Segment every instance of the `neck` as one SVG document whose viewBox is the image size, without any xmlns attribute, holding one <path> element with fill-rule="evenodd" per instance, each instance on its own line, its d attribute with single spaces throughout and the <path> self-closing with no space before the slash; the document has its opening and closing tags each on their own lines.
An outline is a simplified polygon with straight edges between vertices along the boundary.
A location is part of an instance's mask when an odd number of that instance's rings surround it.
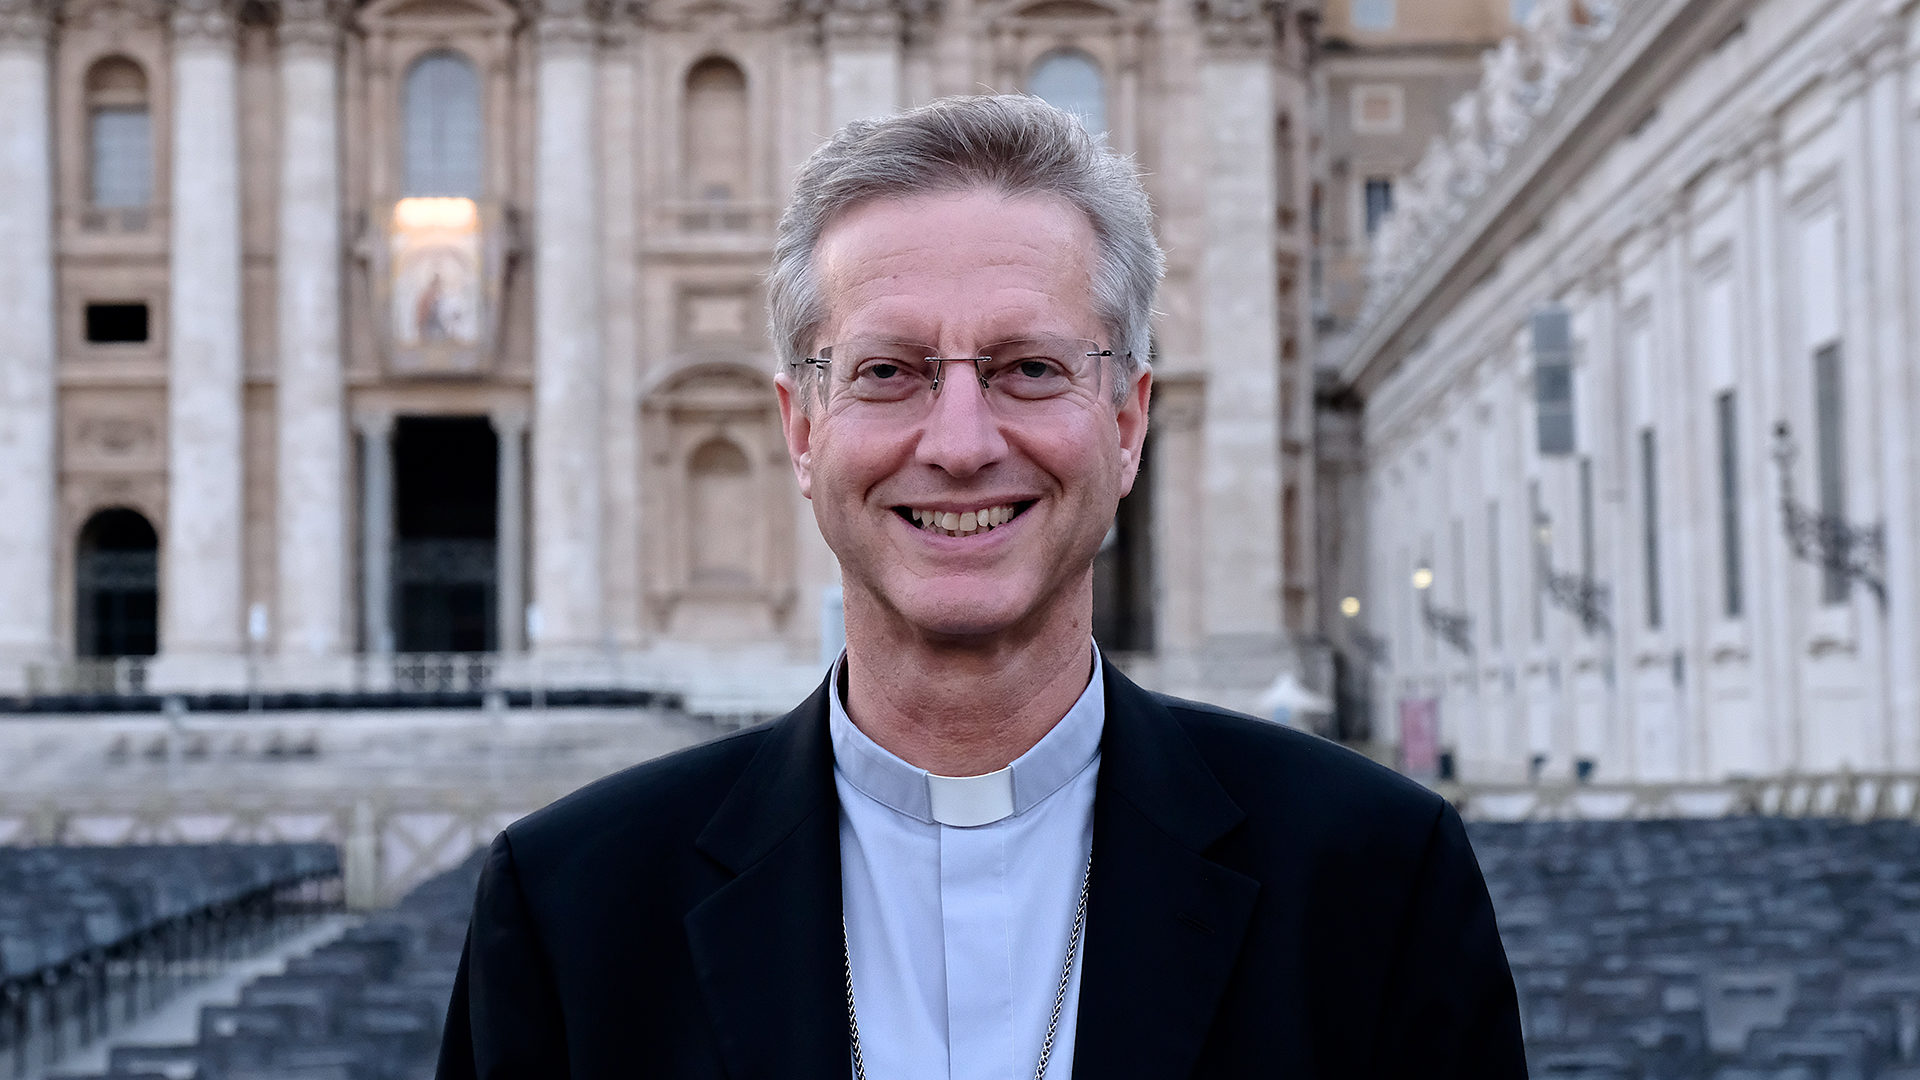
<svg viewBox="0 0 1920 1080">
<path fill-rule="evenodd" d="M 848 715 L 858 728 L 877 743 L 908 763 L 942 776 L 974 776 L 1004 768 L 1034 745 L 1058 723 L 1086 689 L 1092 670 L 1090 609 L 1043 628 L 1041 633 L 980 640 L 931 640 L 874 633 L 870 621 L 857 616 L 850 596 L 847 611 Z"/>
</svg>

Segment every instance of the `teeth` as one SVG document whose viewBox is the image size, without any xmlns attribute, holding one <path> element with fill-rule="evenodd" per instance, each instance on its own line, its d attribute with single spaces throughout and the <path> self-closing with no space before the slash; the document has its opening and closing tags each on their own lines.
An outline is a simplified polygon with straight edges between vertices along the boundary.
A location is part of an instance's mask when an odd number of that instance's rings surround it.
<svg viewBox="0 0 1920 1080">
<path fill-rule="evenodd" d="M 961 512 L 949 512 L 909 508 L 909 517 L 921 528 L 940 532 L 951 537 L 967 536 L 1003 525 L 1012 519 L 1016 511 L 1010 504 L 973 511 Z"/>
</svg>

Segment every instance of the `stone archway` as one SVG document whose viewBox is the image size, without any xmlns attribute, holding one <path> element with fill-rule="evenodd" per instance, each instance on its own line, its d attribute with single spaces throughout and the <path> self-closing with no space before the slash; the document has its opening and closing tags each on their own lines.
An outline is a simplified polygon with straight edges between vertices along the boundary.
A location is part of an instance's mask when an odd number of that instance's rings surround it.
<svg viewBox="0 0 1920 1080">
<path fill-rule="evenodd" d="M 155 655 L 158 644 L 158 534 L 145 515 L 127 508 L 109 508 L 94 513 L 81 528 L 77 542 L 76 573 L 75 640 L 76 654 L 84 659 Z"/>
</svg>

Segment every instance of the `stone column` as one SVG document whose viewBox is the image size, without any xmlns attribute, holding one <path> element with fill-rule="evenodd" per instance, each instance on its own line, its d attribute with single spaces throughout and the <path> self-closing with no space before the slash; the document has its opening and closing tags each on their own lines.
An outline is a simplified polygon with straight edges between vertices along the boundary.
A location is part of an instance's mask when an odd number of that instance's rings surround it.
<svg viewBox="0 0 1920 1080">
<path fill-rule="evenodd" d="M 623 650 L 639 649 L 643 641 L 641 570 L 643 527 L 639 460 L 639 358 L 641 351 L 636 165 L 640 140 L 640 14 L 629 5 L 615 11 L 607 23 L 600 73 L 602 172 L 602 264 L 604 389 L 602 466 L 607 486 L 603 528 L 607 637 Z"/>
<path fill-rule="evenodd" d="M 390 654 L 395 650 L 391 616 L 391 583 L 393 527 L 392 416 L 378 411 L 358 414 L 353 419 L 362 444 L 360 486 L 362 651 L 371 654 Z"/>
<path fill-rule="evenodd" d="M 1880 48 L 1898 49 L 1891 37 L 1869 32 L 1856 42 L 1856 49 L 1830 77 L 1838 103 L 1836 126 L 1843 134 L 1839 183 L 1842 418 L 1846 429 L 1841 458 L 1847 465 L 1842 516 L 1850 525 L 1887 521 L 1888 491 L 1910 473 L 1882 471 L 1898 457 L 1880 457 L 1899 442 L 1885 426 L 1889 402 L 1882 401 L 1883 325 L 1898 322 L 1898 310 L 1881 310 L 1882 236 L 1899 234 L 1899 211 L 1880 220 L 1883 203 L 1875 198 L 1876 173 L 1884 169 L 1897 176 L 1888 163 L 1892 146 L 1875 146 L 1871 65 Z M 1893 618 L 1910 617 L 1895 605 L 1883 611 L 1864 584 L 1855 581 L 1848 592 L 1851 618 L 1834 610 L 1815 615 L 1815 623 L 1824 633 L 1852 639 L 1854 656 L 1825 658 L 1817 666 L 1834 672 L 1852 666 L 1864 700 L 1858 708 L 1844 707 L 1827 693 L 1810 726 L 1809 757 L 1799 763 L 1824 762 L 1866 771 L 1887 764 L 1891 671 L 1888 647 Z M 1806 461 L 1819 468 L 1814 409 L 1807 409 L 1808 425 L 1797 433 Z M 1802 358 L 1802 387 L 1813 388 L 1812 363 Z M 1903 537 L 1887 536 L 1894 547 L 1904 548 Z M 1818 502 L 1810 487 L 1807 501 Z M 1891 139 L 1900 142 L 1897 124 Z"/>
<path fill-rule="evenodd" d="M 1753 624 L 1757 631 L 1756 670 L 1762 672 L 1761 699 L 1765 728 L 1763 768 L 1770 773 L 1785 770 L 1798 761 L 1802 717 L 1800 628 L 1804 625 L 1804 600 L 1796 586 L 1801 571 L 1787 550 L 1782 531 L 1778 493 L 1778 471 L 1770 457 L 1772 423 L 1787 415 L 1787 403 L 1801 392 L 1797 381 L 1789 381 L 1785 353 L 1784 303 L 1781 294 L 1781 166 L 1778 133 L 1767 123 L 1753 131 L 1745 148 L 1750 175 L 1743 188 L 1744 225 L 1748 236 L 1746 272 L 1753 331 L 1755 421 L 1747 426 L 1762 437 L 1753 441 L 1758 480 L 1751 489 L 1760 514 L 1751 558 L 1756 569 L 1751 590 Z"/>
<path fill-rule="evenodd" d="M 283 0 L 279 34 L 281 86 L 281 156 L 277 251 L 278 379 L 276 393 L 277 649 L 284 654 L 323 656 L 343 653 L 347 640 L 346 426 L 341 349 L 341 247 L 337 76 L 338 30 L 330 0 Z"/>
<path fill-rule="evenodd" d="M 232 16 L 222 0 L 179 0 L 173 12 L 173 89 L 168 336 L 168 494 L 163 556 L 161 648 L 171 656 L 239 656 L 242 650 L 243 469 L 241 262 L 236 62 Z"/>
<path fill-rule="evenodd" d="M 1200 10 L 1207 46 L 1199 67 L 1200 113 L 1206 151 L 1205 220 L 1201 275 L 1202 364 L 1207 380 L 1203 444 L 1203 617 L 1209 654 L 1247 664 L 1245 671 L 1217 673 L 1234 681 L 1271 679 L 1282 652 L 1280 355 L 1273 134 L 1275 120 L 1274 27 L 1255 6 L 1201 3 Z"/>
<path fill-rule="evenodd" d="M 54 617 L 56 504 L 56 342 L 54 301 L 48 27 L 46 13 L 32 0 L 0 0 L 0 190 L 7 193 L 0 207 L 0 363 L 0 503 L 8 518 L 0 533 L 0 664 L 0 687 L 25 674 L 13 670 L 15 663 L 48 658 L 56 652 Z"/>
<path fill-rule="evenodd" d="M 516 410 L 494 413 L 491 419 L 498 443 L 496 534 L 496 652 L 510 653 L 524 650 L 525 592 L 525 464 L 524 443 L 527 427 L 526 416 Z"/>
<path fill-rule="evenodd" d="M 583 0 L 550 0 L 538 23 L 534 245 L 535 335 L 535 405 L 533 418 L 534 600 L 540 605 L 540 640 L 529 643 L 534 647 L 568 652 L 599 646 L 603 633 L 602 572 L 601 367 L 599 171 L 596 114 L 596 29 Z"/>
<path fill-rule="evenodd" d="M 1909 770 L 1920 764 L 1920 620 L 1920 505 L 1916 505 L 1916 479 L 1920 466 L 1913 430 L 1915 388 L 1909 344 L 1914 331 L 1913 312 L 1905 302 L 1911 288 L 1906 261 L 1912 225 L 1905 197 L 1909 179 L 1907 126 L 1902 116 L 1902 74 L 1907 62 L 1903 18 L 1883 21 L 1862 60 L 1868 67 L 1866 149 L 1871 157 L 1856 164 L 1867 171 L 1870 229 L 1864 231 L 1871 248 L 1872 320 L 1876 335 L 1873 398 L 1879 413 L 1879 444 L 1885 531 L 1887 728 L 1877 734 L 1883 745 L 1870 745 L 1865 759 Z"/>
</svg>

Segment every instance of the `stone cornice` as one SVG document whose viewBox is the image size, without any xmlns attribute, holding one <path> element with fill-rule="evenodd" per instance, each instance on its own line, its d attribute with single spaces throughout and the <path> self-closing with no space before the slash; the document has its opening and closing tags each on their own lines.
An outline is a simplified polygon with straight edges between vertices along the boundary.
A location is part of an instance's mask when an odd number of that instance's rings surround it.
<svg viewBox="0 0 1920 1080">
<path fill-rule="evenodd" d="M 283 50 L 332 53 L 339 44 L 346 6 L 341 0 L 280 0 L 277 38 Z"/>
<path fill-rule="evenodd" d="M 1194 0 L 1193 10 L 1204 40 L 1211 49 L 1228 54 L 1249 55 L 1267 55 L 1284 40 L 1288 6 L 1285 0 Z"/>
<path fill-rule="evenodd" d="M 1371 396 L 1408 356 L 1494 260 L 1538 221 L 1515 207 L 1539 207 L 1542 193 L 1555 177 L 1578 174 L 1646 113 L 1670 79 L 1723 34 L 1744 6 L 1737 0 L 1640 0 L 1615 10 L 1605 38 L 1585 46 L 1591 53 L 1567 79 L 1548 108 L 1537 107 L 1526 138 L 1515 146 L 1482 192 L 1471 199 L 1450 199 L 1434 209 L 1437 222 L 1409 246 L 1405 270 L 1385 282 L 1389 287 L 1355 330 L 1352 347 L 1341 363 L 1341 376 L 1363 396 Z M 1635 215 L 1637 227 L 1657 226 L 1651 215 Z M 1381 227 L 1384 235 L 1393 225 L 1398 212 Z M 1630 70 L 1637 74 L 1631 82 L 1622 82 Z"/>
<path fill-rule="evenodd" d="M 598 43 L 606 6 L 594 0 L 542 0 L 533 6 L 535 31 L 542 49 L 567 48 L 590 49 Z"/>
<path fill-rule="evenodd" d="M 922 37 L 939 15 L 938 0 L 789 0 L 788 14 L 799 22 L 813 24 L 820 42 L 844 45 L 883 45 L 906 42 Z"/>
<path fill-rule="evenodd" d="M 227 0 L 173 0 L 170 15 L 170 27 L 176 44 L 230 45 L 234 39 L 235 22 L 233 5 Z"/>
<path fill-rule="evenodd" d="M 22 48 L 43 49 L 50 37 L 51 23 L 50 14 L 41 0 L 0 0 L 0 48 Z"/>
</svg>

